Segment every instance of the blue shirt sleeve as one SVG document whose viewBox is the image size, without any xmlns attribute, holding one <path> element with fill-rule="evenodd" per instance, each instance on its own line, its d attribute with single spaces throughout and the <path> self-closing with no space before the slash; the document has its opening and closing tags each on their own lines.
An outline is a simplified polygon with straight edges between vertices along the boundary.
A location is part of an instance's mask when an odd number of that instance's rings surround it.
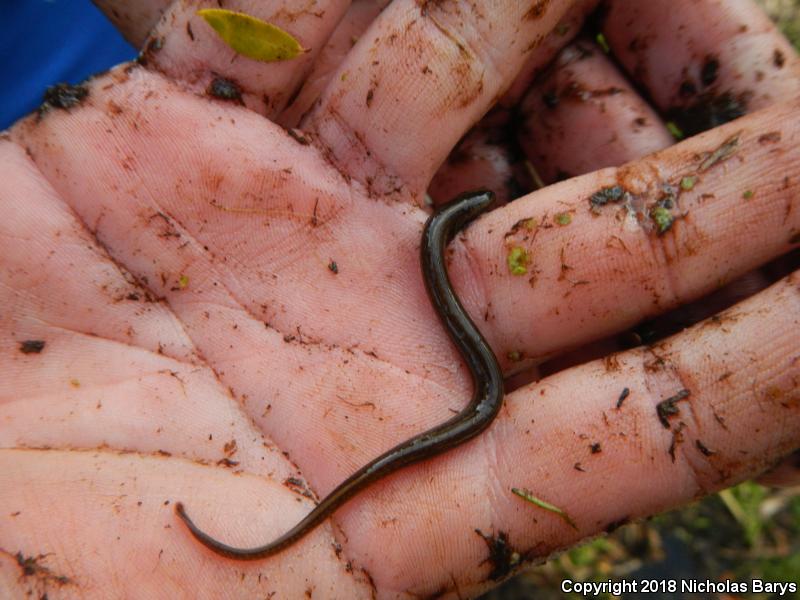
<svg viewBox="0 0 800 600">
<path fill-rule="evenodd" d="M 5 30 L 0 37 L 0 130 L 5 129 L 15 121 L 40 105 L 44 91 L 48 86 L 59 82 L 78 83 L 94 73 L 106 70 L 116 64 L 134 58 L 137 53 L 122 37 L 89 0 L 0 0 Z"/>
</svg>

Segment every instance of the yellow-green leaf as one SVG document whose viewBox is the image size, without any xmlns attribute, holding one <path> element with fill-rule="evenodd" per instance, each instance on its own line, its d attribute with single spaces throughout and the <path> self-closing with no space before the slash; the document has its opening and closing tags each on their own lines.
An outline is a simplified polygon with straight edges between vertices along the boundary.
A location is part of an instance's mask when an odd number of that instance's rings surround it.
<svg viewBox="0 0 800 600">
<path fill-rule="evenodd" d="M 266 62 L 289 60 L 305 51 L 293 36 L 276 26 L 249 15 L 224 9 L 202 9 L 197 12 L 217 33 L 221 39 L 237 53 L 259 61 Z"/>
</svg>

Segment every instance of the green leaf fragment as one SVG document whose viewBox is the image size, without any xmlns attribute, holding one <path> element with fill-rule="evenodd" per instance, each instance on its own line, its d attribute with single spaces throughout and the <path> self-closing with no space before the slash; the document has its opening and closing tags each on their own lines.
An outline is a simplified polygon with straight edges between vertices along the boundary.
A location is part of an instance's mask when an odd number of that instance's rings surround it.
<svg viewBox="0 0 800 600">
<path fill-rule="evenodd" d="M 674 217 L 668 209 L 662 206 L 656 206 L 651 211 L 651 217 L 655 223 L 658 233 L 662 234 L 669 230 L 674 221 Z"/>
<path fill-rule="evenodd" d="M 527 252 L 523 247 L 516 246 L 511 248 L 507 257 L 507 262 L 509 271 L 512 275 L 519 276 L 525 275 L 528 271 L 527 266 L 529 262 L 529 257 Z"/>
<path fill-rule="evenodd" d="M 237 53 L 252 59 L 264 62 L 280 61 L 292 59 L 305 51 L 293 36 L 276 26 L 249 15 L 224 9 L 202 9 L 197 12 L 217 33 L 222 40 Z"/>
<path fill-rule="evenodd" d="M 666 124 L 667 129 L 674 139 L 678 140 L 682 140 L 685 136 L 684 132 L 682 131 L 674 121 L 668 121 Z"/>
<path fill-rule="evenodd" d="M 610 53 L 610 48 L 606 39 L 603 33 L 598 33 L 596 36 L 596 41 L 603 51 L 606 54 Z"/>
<path fill-rule="evenodd" d="M 563 226 L 569 225 L 571 223 L 572 217 L 570 213 L 566 212 L 562 212 L 555 215 L 555 220 L 558 225 Z"/>
<path fill-rule="evenodd" d="M 188 286 L 189 282 L 189 277 L 186 275 L 181 275 L 178 280 L 178 284 L 179 288 L 184 289 Z"/>
<path fill-rule="evenodd" d="M 579 530 L 577 526 L 570 516 L 563 510 L 551 504 L 532 495 L 530 491 L 524 488 L 512 488 L 512 492 L 516 495 L 522 498 L 528 502 L 538 507 L 551 512 L 557 515 L 575 530 Z"/>
<path fill-rule="evenodd" d="M 686 176 L 681 179 L 680 185 L 681 189 L 687 191 L 693 188 L 697 181 L 697 176 Z"/>
<path fill-rule="evenodd" d="M 746 190 L 742 195 L 743 199 L 748 200 L 750 200 L 754 195 L 754 191 L 752 190 Z"/>
</svg>

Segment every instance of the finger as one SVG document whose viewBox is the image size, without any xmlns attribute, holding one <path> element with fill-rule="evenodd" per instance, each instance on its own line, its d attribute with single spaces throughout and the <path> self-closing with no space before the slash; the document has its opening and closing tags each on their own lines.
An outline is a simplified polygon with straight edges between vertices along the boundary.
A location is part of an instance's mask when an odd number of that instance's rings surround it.
<svg viewBox="0 0 800 600">
<path fill-rule="evenodd" d="M 725 309 L 742 300 L 766 288 L 780 278 L 779 276 L 769 277 L 757 269 L 740 277 L 704 296 L 699 300 L 679 307 L 664 315 L 637 325 L 631 332 L 626 332 L 619 340 L 628 347 L 652 343 L 678 332 Z"/>
<path fill-rule="evenodd" d="M 521 147 L 543 181 L 549 183 L 610 166 L 617 166 L 634 159 L 670 146 L 674 141 L 658 115 L 628 82 L 600 48 L 585 38 L 565 48 L 545 75 L 539 78 L 529 91 L 521 105 L 522 123 L 518 136 Z"/>
<path fill-rule="evenodd" d="M 618 335 L 593 342 L 558 356 L 541 365 L 538 370 L 546 376 L 576 365 L 602 358 L 616 352 L 641 345 L 650 345 L 693 325 L 768 287 L 779 278 L 766 278 L 759 270 L 755 270 L 704 296 L 699 300 L 683 305 L 653 319 L 638 324 L 631 330 Z"/>
<path fill-rule="evenodd" d="M 574 3 L 526 61 L 509 89 L 497 104 L 507 110 L 491 111 L 468 133 L 458 143 L 438 170 L 429 184 L 427 192 L 435 205 L 442 203 L 465 191 L 484 188 L 494 191 L 498 204 L 504 204 L 522 195 L 523 190 L 535 189 L 543 185 L 540 179 L 532 181 L 530 168 L 520 160 L 518 146 L 505 131 L 517 126 L 510 123 L 513 114 L 509 109 L 514 109 L 534 79 L 551 61 L 561 48 L 577 35 L 587 14 L 596 6 L 596 0 L 582 0 Z"/>
<path fill-rule="evenodd" d="M 326 44 L 317 57 L 296 98 L 275 120 L 284 127 L 297 127 L 301 119 L 308 111 L 329 83 L 335 72 L 355 43 L 390 0 L 356 0 L 350 4 L 346 13 Z"/>
<path fill-rule="evenodd" d="M 173 0 L 137 0 L 132 2 L 128 0 L 93 0 L 94 4 L 103 11 L 112 23 L 133 46 L 141 47 L 148 35 Z"/>
<path fill-rule="evenodd" d="M 372 197 L 402 198 L 420 201 L 430 179 L 457 141 L 510 84 L 527 56 L 558 21 L 568 6 L 568 2 L 536 2 L 532 4 L 498 1 L 492 7 L 466 2 L 438 3 L 401 0 L 391 3 L 373 23 L 342 65 L 322 97 L 320 106 L 308 116 L 304 124 L 314 132 L 317 143 L 339 168 L 362 183 Z"/>
<path fill-rule="evenodd" d="M 544 381 L 528 389 L 527 402 L 510 403 L 512 427 L 503 434 L 517 433 L 523 440 L 518 451 L 530 457 L 533 448 L 544 454 L 545 465 L 551 456 L 562 468 L 544 479 L 536 468 L 516 467 L 525 461 L 514 459 L 514 449 L 508 449 L 508 466 L 516 472 L 504 482 L 516 486 L 527 469 L 531 488 L 565 490 L 554 503 L 571 514 L 587 520 L 596 531 L 614 523 L 664 510 L 755 475 L 798 448 L 800 417 L 800 339 L 795 335 L 800 319 L 800 273 L 796 273 L 761 293 L 712 319 L 654 346 L 641 348 L 592 363 Z M 582 413 L 555 417 L 567 405 Z M 575 389 L 568 385 L 576 373 L 585 384 Z M 565 484 L 571 479 L 579 484 L 567 496 Z M 539 529 L 525 520 L 527 532 Z M 547 514 L 536 520 L 554 521 Z M 521 435 L 530 426 L 530 435 Z M 586 390 L 576 397 L 576 389 Z"/>
<path fill-rule="evenodd" d="M 505 108 L 513 108 L 518 104 L 536 78 L 545 70 L 559 52 L 579 34 L 587 17 L 597 6 L 599 0 L 576 0 L 568 9 L 558 23 L 545 37 L 541 43 L 525 62 L 508 90 L 498 103 Z"/>
<path fill-rule="evenodd" d="M 498 138 L 497 134 L 483 128 L 478 128 L 470 132 L 461 140 L 431 181 L 427 191 L 434 205 L 445 203 L 466 190 L 490 189 L 495 194 L 496 204 L 503 205 L 519 196 L 519 189 L 516 183 L 511 152 L 507 144 Z"/>
<path fill-rule="evenodd" d="M 795 53 L 756 6 L 741 2 L 730 5 L 716 2 L 693 3 L 682 12 L 672 3 L 613 3 L 603 27 L 613 51 L 622 53 L 622 62 L 668 114 L 668 118 L 678 118 L 679 124 L 669 123 L 676 134 L 685 126 L 688 134 L 696 133 L 781 99 L 797 91 L 796 76 L 792 76 Z M 608 166 L 615 166 L 670 145 L 672 141 L 657 115 L 597 46 L 583 41 L 574 49 L 564 51 L 553 69 L 530 90 L 522 107 L 524 118 L 520 144 L 544 182 L 552 182 Z M 669 73 L 664 77 L 661 71 L 688 60 L 689 47 L 697 55 L 706 51 L 704 68 L 692 63 L 681 71 L 683 88 L 680 111 L 675 102 L 665 103 L 662 95 L 674 89 Z M 773 72 L 768 78 L 763 71 L 764 64 L 756 65 L 768 44 L 773 44 L 774 56 L 787 63 L 790 82 Z M 762 70 L 758 76 L 758 96 L 753 104 L 742 74 L 749 67 Z M 664 15 L 680 20 L 681 44 L 677 44 L 675 36 L 663 36 Z M 691 75 L 705 68 L 705 90 Z M 752 16 L 753 28 L 742 33 L 738 31 L 747 16 Z M 706 21 L 713 22 L 716 35 L 708 36 Z M 726 32 L 737 31 L 735 39 L 727 39 Z M 677 45 L 677 62 L 671 50 L 673 45 Z M 687 120 L 706 120 L 687 124 Z"/>
<path fill-rule="evenodd" d="M 268 116 L 276 115 L 288 104 L 299 90 L 305 75 L 349 4 L 346 0 L 325 0 L 310 6 L 306 0 L 291 0 L 287 2 L 260 2 L 249 0 L 225 3 L 226 9 L 245 13 L 283 29 L 296 38 L 307 51 L 289 60 L 274 62 L 263 62 L 238 54 L 223 41 L 212 28 L 196 11 L 204 8 L 217 8 L 217 3 L 210 0 L 183 0 L 170 5 L 152 31 L 139 60 L 149 68 L 162 73 L 195 91 L 242 103 L 252 110 Z"/>
<path fill-rule="evenodd" d="M 639 348 L 563 372 L 511 394 L 496 421 L 484 435 L 456 450 L 421 465 L 418 471 L 397 473 L 356 510 L 345 509 L 342 524 L 364 535 L 353 535 L 353 549 L 371 571 L 377 563 L 394 565 L 395 579 L 375 583 L 423 595 L 446 588 L 471 597 L 490 579 L 503 577 L 526 561 L 537 561 L 582 539 L 634 519 L 674 507 L 757 474 L 797 448 L 800 440 L 800 338 L 795 334 L 800 323 L 800 273 L 726 312 L 654 347 Z M 536 497 L 564 511 L 565 517 L 526 502 L 511 493 L 511 488 L 527 488 Z M 381 531 L 395 542 L 380 548 L 368 532 Z M 494 555 L 476 529 L 494 541 Z"/>
<path fill-rule="evenodd" d="M 758 478 L 758 482 L 763 485 L 777 487 L 789 487 L 800 486 L 800 451 L 797 451 L 782 461 L 774 468 L 762 476 Z"/>
<path fill-rule="evenodd" d="M 515 359 L 540 357 L 623 330 L 642 320 L 700 296 L 798 245 L 800 226 L 796 177 L 789 176 L 798 158 L 797 102 L 788 102 L 747 117 L 620 168 L 595 172 L 536 192 L 484 217 L 467 231 L 465 240 L 472 257 L 469 265 L 453 263 L 455 284 L 486 332 L 497 354 L 510 366 Z M 462 287 L 461 282 L 476 279 L 481 283 Z"/>
<path fill-rule="evenodd" d="M 243 543 L 259 543 L 261 536 L 279 533 L 283 519 L 298 519 L 310 509 L 311 502 L 278 483 L 243 473 L 236 474 L 175 458 L 122 454 L 109 451 L 74 452 L 0 449 L 0 538 L 11 561 L 2 569 L 14 575 L 0 580 L 11 585 L 8 597 L 43 597 L 49 594 L 92 599 L 115 597 L 182 597 L 189 593 L 198 598 L 224 598 L 232 596 L 258 598 L 301 598 L 315 592 L 324 597 L 333 592 L 351 598 L 370 598 L 371 586 L 365 576 L 338 560 L 329 525 L 322 527 L 280 555 L 266 561 L 230 563 L 202 548 L 177 522 L 173 508 L 177 499 L 194 498 L 197 515 L 212 524 L 226 522 L 227 534 Z M 230 498 L 237 498 L 236 511 L 230 505 Z"/>
<path fill-rule="evenodd" d="M 603 27 L 611 50 L 628 71 L 648 92 L 655 105 L 676 123 L 685 135 L 697 133 L 800 93 L 800 65 L 796 52 L 760 8 L 750 0 L 736 0 L 729 2 L 682 0 L 659 0 L 652 2 L 629 2 L 613 0 Z"/>
</svg>

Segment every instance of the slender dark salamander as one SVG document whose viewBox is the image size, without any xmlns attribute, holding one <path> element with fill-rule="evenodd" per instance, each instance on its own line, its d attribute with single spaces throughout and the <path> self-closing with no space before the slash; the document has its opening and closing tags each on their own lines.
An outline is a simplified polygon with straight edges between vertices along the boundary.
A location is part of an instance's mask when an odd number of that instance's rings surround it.
<svg viewBox="0 0 800 600">
<path fill-rule="evenodd" d="M 199 529 L 186 513 L 182 503 L 178 502 L 174 508 L 194 537 L 213 552 L 228 558 L 242 560 L 254 560 L 268 557 L 284 549 L 300 539 L 325 520 L 336 510 L 357 493 L 373 482 L 404 466 L 432 457 L 461 444 L 482 432 L 493 420 L 502 406 L 504 389 L 502 374 L 492 350 L 466 313 L 452 288 L 445 265 L 444 250 L 456 233 L 487 209 L 494 197 L 489 190 L 463 194 L 442 207 L 426 222 L 421 245 L 421 267 L 429 297 L 445 328 L 467 364 L 473 381 L 474 391 L 469 405 L 448 421 L 397 445 L 362 467 L 332 491 L 310 513 L 291 529 L 276 539 L 262 546 L 251 548 L 236 548 L 220 542 Z"/>
</svg>

